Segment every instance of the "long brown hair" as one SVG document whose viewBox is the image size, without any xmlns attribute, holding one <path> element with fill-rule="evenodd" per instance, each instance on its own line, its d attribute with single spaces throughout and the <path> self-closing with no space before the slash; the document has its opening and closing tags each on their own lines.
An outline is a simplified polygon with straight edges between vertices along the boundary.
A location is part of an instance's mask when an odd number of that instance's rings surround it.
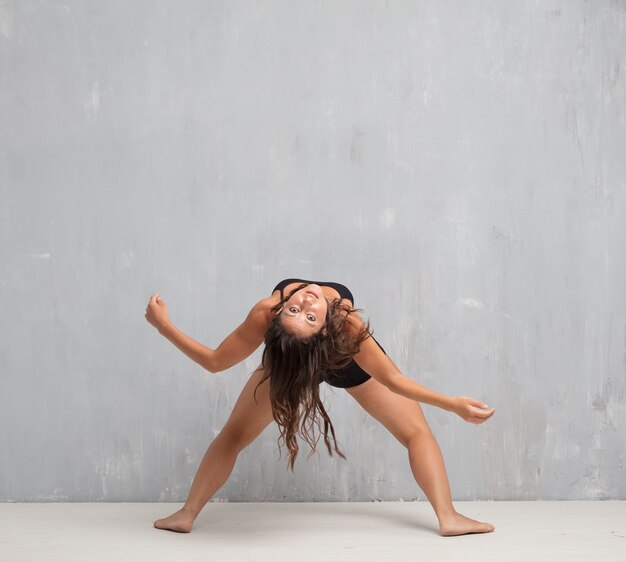
<svg viewBox="0 0 626 562">
<path fill-rule="evenodd" d="M 266 373 L 255 389 L 266 380 L 270 378 L 270 399 L 274 418 L 280 429 L 278 444 L 280 452 L 282 440 L 289 450 L 288 467 L 293 471 L 299 448 L 297 440 L 298 433 L 312 447 L 307 459 L 315 452 L 320 435 L 315 436 L 315 428 L 320 429 L 320 421 L 317 416 L 318 412 L 322 419 L 324 440 L 330 456 L 333 455 L 328 433 L 330 428 L 335 450 L 340 457 L 346 459 L 345 455 L 338 447 L 333 425 L 319 397 L 319 384 L 325 380 L 326 374 L 347 366 L 360 348 L 361 343 L 371 335 L 369 321 L 361 324 L 359 328 L 352 328 L 349 316 L 361 310 L 353 308 L 337 299 L 329 302 L 324 325 L 312 336 L 302 338 L 284 329 L 281 316 L 276 314 L 293 294 L 307 285 L 303 283 L 271 309 L 275 315 L 264 336 L 265 346 L 262 357 L 262 366 Z"/>
</svg>

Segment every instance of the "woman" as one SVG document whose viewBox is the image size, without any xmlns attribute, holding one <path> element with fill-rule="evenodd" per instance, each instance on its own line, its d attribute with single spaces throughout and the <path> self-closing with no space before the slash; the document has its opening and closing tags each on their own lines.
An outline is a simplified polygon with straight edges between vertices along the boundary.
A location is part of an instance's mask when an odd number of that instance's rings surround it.
<svg viewBox="0 0 626 562">
<path fill-rule="evenodd" d="M 473 520 L 456 512 L 453 506 L 446 472 L 440 449 L 427 423 L 419 403 L 424 402 L 455 413 L 467 422 L 479 424 L 490 418 L 496 410 L 468 397 L 450 397 L 433 391 L 404 376 L 371 334 L 368 322 L 364 323 L 355 309 L 353 296 L 346 286 L 332 282 L 313 282 L 300 279 L 285 279 L 276 286 L 271 295 L 255 304 L 244 321 L 214 351 L 179 331 L 169 319 L 167 306 L 158 293 L 151 296 L 146 311 L 146 319 L 185 354 L 212 373 L 223 371 L 242 361 L 265 342 L 262 360 L 245 385 L 224 427 L 208 448 L 194 478 L 187 500 L 181 509 L 168 517 L 154 522 L 156 528 L 189 533 L 198 514 L 213 495 L 227 480 L 239 455 L 274 419 L 280 428 L 279 446 L 282 439 L 289 449 L 289 465 L 292 470 L 298 449 L 296 436 L 299 432 L 315 452 L 314 427 L 320 425 L 317 413 L 324 421 L 324 440 L 330 455 L 332 450 L 328 434 L 330 429 L 336 453 L 346 458 L 337 446 L 333 426 L 319 398 L 318 386 L 322 382 L 343 388 L 372 416 L 384 425 L 408 450 L 409 461 L 416 481 L 431 503 L 439 522 L 439 532 L 443 536 L 490 532 L 495 529 L 494 525 Z"/>
</svg>

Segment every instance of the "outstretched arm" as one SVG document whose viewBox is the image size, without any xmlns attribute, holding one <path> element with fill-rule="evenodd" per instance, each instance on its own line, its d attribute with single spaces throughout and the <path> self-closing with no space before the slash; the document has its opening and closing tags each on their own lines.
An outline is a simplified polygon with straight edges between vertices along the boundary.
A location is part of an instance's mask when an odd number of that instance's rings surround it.
<svg viewBox="0 0 626 562">
<path fill-rule="evenodd" d="M 355 355 L 354 360 L 364 371 L 396 393 L 416 401 L 432 405 L 455 413 L 468 422 L 477 424 L 482 423 L 493 415 L 495 408 L 485 411 L 486 405 L 469 397 L 451 397 L 432 390 L 405 376 L 388 356 L 376 344 L 372 337 L 368 337 L 361 345 L 360 351 Z M 351 318 L 351 325 L 358 328 L 362 321 L 354 314 L 355 318 Z"/>
<path fill-rule="evenodd" d="M 158 329 L 159 333 L 165 337 L 190 358 L 207 370 L 213 373 L 225 370 L 242 361 L 254 352 L 262 344 L 267 322 L 266 308 L 261 300 L 252 308 L 244 322 L 239 326 L 215 349 L 211 349 L 183 333 L 170 320 L 166 305 L 159 295 L 155 294 L 151 298 L 146 311 L 146 319 Z"/>
</svg>

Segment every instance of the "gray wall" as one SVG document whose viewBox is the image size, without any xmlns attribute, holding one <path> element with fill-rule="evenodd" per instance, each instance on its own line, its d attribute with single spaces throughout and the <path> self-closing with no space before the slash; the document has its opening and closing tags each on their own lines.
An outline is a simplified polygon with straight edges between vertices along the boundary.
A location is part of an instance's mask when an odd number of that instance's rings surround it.
<svg viewBox="0 0 626 562">
<path fill-rule="evenodd" d="M 0 499 L 4 501 L 183 501 L 208 443 L 220 430 L 261 353 L 219 376 L 206 373 L 152 329 L 143 316 L 150 294 L 161 292 L 176 326 L 207 345 L 216 346 L 284 276 L 337 280 L 349 285 L 387 352 L 409 376 L 443 393 L 472 396 L 499 408 L 491 421 L 478 427 L 426 404 L 423 408 L 444 453 L 454 499 L 625 499 L 626 352 L 625 3 L 602 1 L 255 2 L 13 1 L 0 2 Z M 273 424 L 243 454 L 215 501 L 425 499 L 412 477 L 405 449 L 342 390 L 321 387 L 348 461 L 328 457 L 324 447 L 307 462 L 304 445 L 293 476 L 277 453 L 278 430 Z"/>
</svg>

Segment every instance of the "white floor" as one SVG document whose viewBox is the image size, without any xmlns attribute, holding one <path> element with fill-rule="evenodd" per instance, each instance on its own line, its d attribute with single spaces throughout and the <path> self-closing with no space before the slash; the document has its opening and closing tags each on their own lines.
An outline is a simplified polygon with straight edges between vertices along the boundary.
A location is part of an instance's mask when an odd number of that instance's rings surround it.
<svg viewBox="0 0 626 562">
<path fill-rule="evenodd" d="M 457 502 L 455 508 L 466 516 L 493 523 L 497 529 L 491 534 L 440 537 L 437 522 L 429 502 L 315 503 L 209 503 L 196 521 L 191 534 L 181 534 L 152 528 L 153 520 L 170 514 L 183 504 L 142 503 L 0 503 L 0 558 L 1 562 L 36 561 L 48 562 L 147 561 L 275 561 L 394 561 L 534 561 L 538 560 L 599 562 L 626 561 L 626 501 L 587 502 Z"/>
</svg>

